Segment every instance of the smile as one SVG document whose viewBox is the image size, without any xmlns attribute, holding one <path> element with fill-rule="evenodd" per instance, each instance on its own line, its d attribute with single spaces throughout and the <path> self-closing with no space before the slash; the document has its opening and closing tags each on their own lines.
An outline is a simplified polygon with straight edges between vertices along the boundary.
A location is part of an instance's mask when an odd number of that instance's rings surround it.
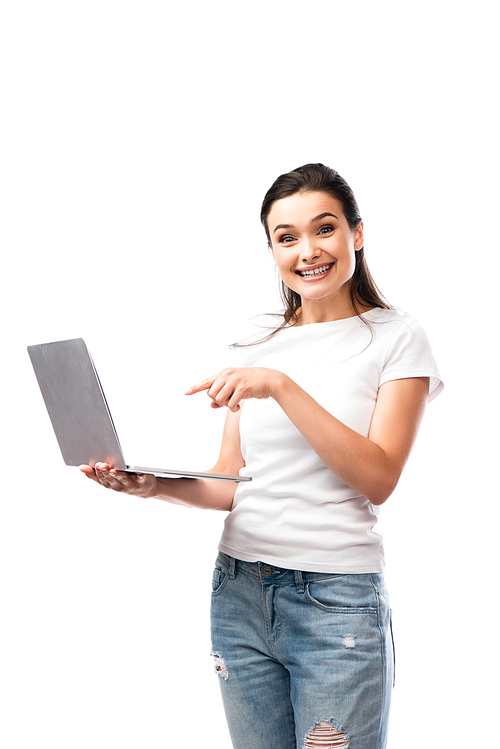
<svg viewBox="0 0 500 749">
<path fill-rule="evenodd" d="M 310 270 L 296 271 L 297 274 L 304 278 L 312 278 L 317 277 L 323 275 L 330 270 L 334 263 L 329 264 L 320 266 L 314 269 Z"/>
</svg>

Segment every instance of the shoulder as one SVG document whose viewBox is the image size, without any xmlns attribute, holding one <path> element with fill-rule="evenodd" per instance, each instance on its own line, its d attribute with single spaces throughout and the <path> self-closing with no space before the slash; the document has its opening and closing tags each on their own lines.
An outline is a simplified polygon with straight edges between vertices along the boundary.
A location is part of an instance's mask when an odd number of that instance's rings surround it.
<svg viewBox="0 0 500 749">
<path fill-rule="evenodd" d="M 391 308 L 389 309 L 373 309 L 364 316 L 365 321 L 370 325 L 376 337 L 387 341 L 405 338 L 409 340 L 414 339 L 424 345 L 429 345 L 429 340 L 425 330 L 418 319 L 404 310 L 397 308 Z"/>
<path fill-rule="evenodd" d="M 389 310 L 372 310 L 375 314 L 372 319 L 375 339 L 381 343 L 379 354 L 381 360 L 382 372 L 380 381 L 381 385 L 390 380 L 417 377 L 430 377 L 430 399 L 434 398 L 441 390 L 443 385 L 428 336 L 420 322 L 413 316 L 399 309 Z"/>
<path fill-rule="evenodd" d="M 375 308 L 367 312 L 363 315 L 367 322 L 378 324 L 384 324 L 392 327 L 403 326 L 407 326 L 411 328 L 422 328 L 417 318 L 400 308 L 390 307 L 392 308 Z"/>
</svg>

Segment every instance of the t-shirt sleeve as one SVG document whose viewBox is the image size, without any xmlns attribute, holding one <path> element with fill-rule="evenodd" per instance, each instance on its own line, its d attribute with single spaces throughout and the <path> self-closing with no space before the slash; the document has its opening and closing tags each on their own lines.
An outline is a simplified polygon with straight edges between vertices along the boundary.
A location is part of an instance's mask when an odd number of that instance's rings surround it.
<svg viewBox="0 0 500 749">
<path fill-rule="evenodd" d="M 415 319 L 406 317 L 400 321 L 397 332 L 387 354 L 378 386 L 392 380 L 416 377 L 430 377 L 428 402 L 432 400 L 443 390 L 443 383 L 427 336 L 421 325 Z"/>
</svg>

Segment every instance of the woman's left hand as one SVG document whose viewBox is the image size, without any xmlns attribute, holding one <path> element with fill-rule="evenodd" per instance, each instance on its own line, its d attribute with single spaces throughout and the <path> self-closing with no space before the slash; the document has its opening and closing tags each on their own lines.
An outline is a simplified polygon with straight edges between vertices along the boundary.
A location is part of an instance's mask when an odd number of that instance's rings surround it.
<svg viewBox="0 0 500 749">
<path fill-rule="evenodd" d="M 276 370 L 258 367 L 248 368 L 227 368 L 216 374 L 193 386 L 185 393 L 189 395 L 206 390 L 212 401 L 211 405 L 213 408 L 228 407 L 230 411 L 237 412 L 240 408 L 241 401 L 250 398 L 264 399 L 272 397 L 283 375 Z"/>
</svg>

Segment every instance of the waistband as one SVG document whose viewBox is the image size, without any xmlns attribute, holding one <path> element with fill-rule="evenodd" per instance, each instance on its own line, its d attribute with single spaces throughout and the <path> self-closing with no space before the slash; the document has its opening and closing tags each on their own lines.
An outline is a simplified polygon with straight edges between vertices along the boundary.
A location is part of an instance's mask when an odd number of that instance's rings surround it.
<svg viewBox="0 0 500 749">
<path fill-rule="evenodd" d="M 346 573 L 331 573 L 309 572 L 283 568 L 264 562 L 248 562 L 229 556 L 223 552 L 219 551 L 219 555 L 225 562 L 228 567 L 228 574 L 231 579 L 235 578 L 238 572 L 257 579 L 264 584 L 285 585 L 294 584 L 299 592 L 304 592 L 306 583 L 338 578 L 349 578 L 351 582 L 368 582 L 378 590 L 384 587 L 385 583 L 383 573 L 362 573 L 358 574 Z"/>
</svg>

